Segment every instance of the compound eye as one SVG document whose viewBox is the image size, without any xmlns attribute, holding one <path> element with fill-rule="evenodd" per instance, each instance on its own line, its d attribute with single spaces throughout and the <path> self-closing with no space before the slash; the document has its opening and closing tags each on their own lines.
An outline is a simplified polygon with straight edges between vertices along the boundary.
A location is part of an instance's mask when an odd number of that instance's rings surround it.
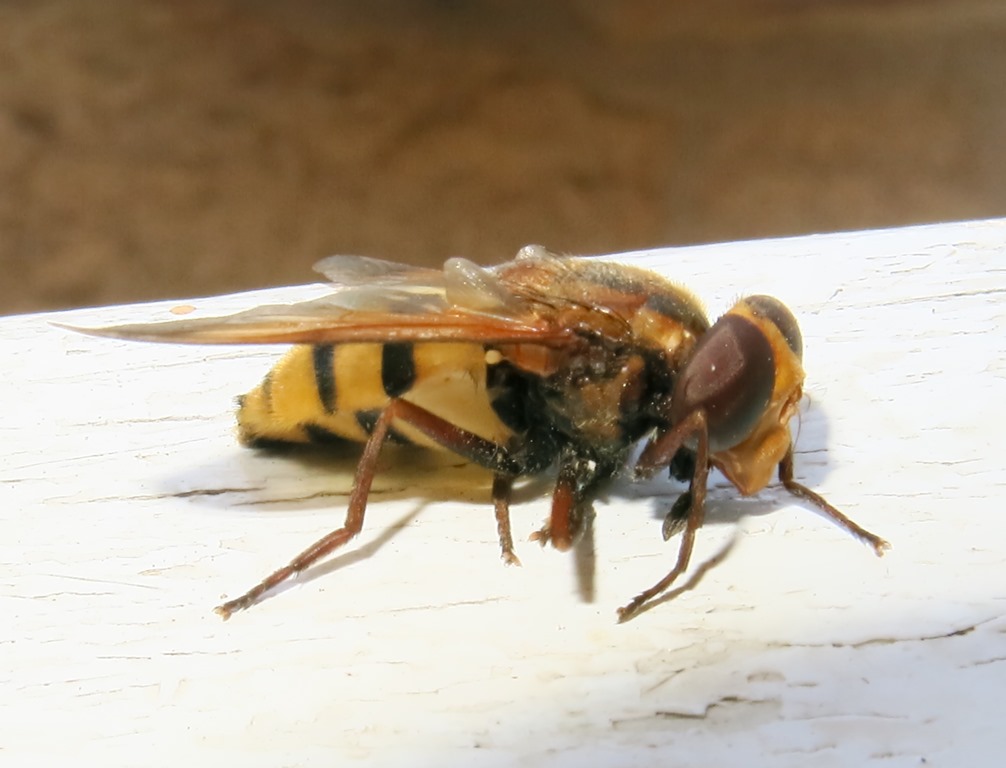
<svg viewBox="0 0 1006 768">
<path fill-rule="evenodd" d="M 705 410 L 709 434 L 709 450 L 713 453 L 731 448 L 744 440 L 756 426 L 770 401 L 775 379 L 775 359 L 770 343 L 754 323 L 740 315 L 728 314 L 719 319 L 713 327 L 702 337 L 691 358 L 677 380 L 672 398 L 671 421 L 677 423 L 694 411 Z"/>
<path fill-rule="evenodd" d="M 773 323 L 778 329 L 795 355 L 802 361 L 802 335 L 795 317 L 785 305 L 773 297 L 762 295 L 756 295 L 744 298 L 744 302 L 756 316 L 766 319 Z"/>
</svg>

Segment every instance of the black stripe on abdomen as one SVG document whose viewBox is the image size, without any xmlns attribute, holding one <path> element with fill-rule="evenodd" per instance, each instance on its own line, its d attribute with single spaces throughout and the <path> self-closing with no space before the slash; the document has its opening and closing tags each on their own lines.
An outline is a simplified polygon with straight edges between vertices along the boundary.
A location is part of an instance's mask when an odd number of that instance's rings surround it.
<svg viewBox="0 0 1006 768">
<path fill-rule="evenodd" d="M 326 413 L 334 413 L 336 404 L 336 387 L 334 367 L 334 345 L 315 345 L 312 349 L 313 364 L 316 386 L 320 401 Z"/>
<path fill-rule="evenodd" d="M 413 344 L 409 342 L 384 343 L 382 350 L 381 375 L 384 391 L 391 398 L 399 397 L 411 389 L 416 379 L 416 370 Z"/>
</svg>

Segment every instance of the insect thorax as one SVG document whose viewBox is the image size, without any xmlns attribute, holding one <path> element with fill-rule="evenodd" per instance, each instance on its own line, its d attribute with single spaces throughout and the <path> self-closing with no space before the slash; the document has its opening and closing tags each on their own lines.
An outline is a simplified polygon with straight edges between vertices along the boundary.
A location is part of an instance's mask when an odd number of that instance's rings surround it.
<svg viewBox="0 0 1006 768">
<path fill-rule="evenodd" d="M 613 343 L 602 337 L 595 337 L 571 352 L 564 352 L 550 362 L 549 371 L 530 374 L 520 366 L 529 364 L 519 350 L 503 350 L 512 356 L 489 369 L 489 392 L 496 412 L 522 439 L 535 445 L 540 459 L 546 449 L 553 456 L 562 451 L 597 462 L 612 471 L 621 465 L 631 445 L 659 424 L 659 407 L 671 391 L 673 380 L 667 361 L 661 353 Z"/>
</svg>

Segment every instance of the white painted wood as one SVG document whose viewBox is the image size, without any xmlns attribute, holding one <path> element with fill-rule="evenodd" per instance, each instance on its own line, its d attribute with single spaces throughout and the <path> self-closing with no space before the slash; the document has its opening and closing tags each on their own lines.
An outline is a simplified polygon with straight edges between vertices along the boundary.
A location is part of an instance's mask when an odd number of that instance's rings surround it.
<svg viewBox="0 0 1006 768">
<path fill-rule="evenodd" d="M 210 609 L 224 597 L 238 594 L 340 520 L 353 457 L 303 460 L 259 455 L 237 446 L 232 431 L 232 398 L 255 384 L 281 350 L 150 345 L 89 338 L 49 326 L 48 320 L 94 325 L 168 318 L 169 303 L 0 319 L 2 587 L 0 762 L 7 764 L 141 765 L 610 766 L 999 764 L 1006 741 L 1000 721 L 1006 672 L 1006 522 L 1002 449 L 1006 398 L 1006 220 L 652 251 L 624 257 L 690 285 L 717 315 L 738 295 L 756 291 L 777 294 L 799 314 L 805 337 L 809 404 L 800 426 L 797 476 L 894 545 L 883 560 L 774 487 L 745 501 L 717 478 L 693 566 L 735 545 L 694 589 L 625 625 L 616 625 L 614 609 L 666 571 L 677 548 L 660 539 L 660 517 L 677 490 L 669 483 L 617 484 L 597 508 L 594 598 L 584 601 L 576 558 L 521 542 L 522 569 L 500 565 L 484 474 L 449 461 L 386 471 L 359 542 L 297 583 L 225 624 Z M 318 294 L 317 286 L 193 302 L 201 313 Z M 519 542 L 545 518 L 547 486 L 526 491 L 512 514 Z"/>
</svg>

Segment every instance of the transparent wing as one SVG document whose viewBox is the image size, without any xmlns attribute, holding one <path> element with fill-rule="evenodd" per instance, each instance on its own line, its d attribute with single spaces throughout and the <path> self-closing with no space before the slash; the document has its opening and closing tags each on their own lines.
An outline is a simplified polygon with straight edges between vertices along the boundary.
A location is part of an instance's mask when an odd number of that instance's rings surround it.
<svg viewBox="0 0 1006 768">
<path fill-rule="evenodd" d="M 335 292 L 331 300 L 332 304 L 346 309 L 380 311 L 398 314 L 437 312 L 452 308 L 465 309 L 498 316 L 517 316 L 522 310 L 520 302 L 501 282 L 494 272 L 463 258 L 450 258 L 441 270 L 413 267 L 399 263 L 359 256 L 331 256 L 317 263 L 314 269 L 332 281 Z"/>
<path fill-rule="evenodd" d="M 349 255 L 332 255 L 313 264 L 313 270 L 323 275 L 335 285 L 348 287 L 378 284 L 385 285 L 396 285 L 421 284 L 436 285 L 438 281 L 442 284 L 442 270 L 416 267 L 401 263 L 368 257 Z"/>
<path fill-rule="evenodd" d="M 93 335 L 125 339 L 205 344 L 326 343 L 354 343 L 391 341 L 532 343 L 555 347 L 571 340 L 571 333 L 557 326 L 548 313 L 538 312 L 534 303 L 513 293 L 497 275 L 497 270 L 484 269 L 465 259 L 450 259 L 442 270 L 420 269 L 370 258 L 337 256 L 323 260 L 316 268 L 334 281 L 334 293 L 319 299 L 288 305 L 267 305 L 229 316 L 89 329 L 62 326 Z"/>
</svg>

